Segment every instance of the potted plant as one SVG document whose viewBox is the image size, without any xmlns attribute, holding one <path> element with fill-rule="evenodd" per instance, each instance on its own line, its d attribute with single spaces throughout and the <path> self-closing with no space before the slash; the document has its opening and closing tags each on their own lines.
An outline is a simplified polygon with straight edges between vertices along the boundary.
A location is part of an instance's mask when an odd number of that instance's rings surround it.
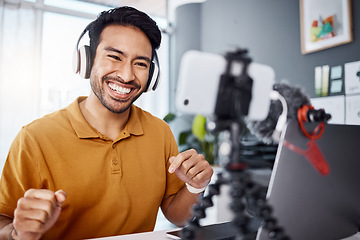
<svg viewBox="0 0 360 240">
<path fill-rule="evenodd" d="M 188 128 L 180 132 L 177 140 L 179 148 L 179 151 L 184 151 L 190 149 L 195 149 L 199 153 L 203 154 L 206 160 L 212 165 L 216 165 L 216 158 L 217 136 L 216 134 L 212 134 L 208 131 L 206 127 L 207 123 L 207 118 L 200 114 L 199 114 L 192 117 L 191 127 Z M 180 117 L 173 113 L 169 113 L 164 117 L 164 121 L 170 124 L 175 120 Z"/>
</svg>

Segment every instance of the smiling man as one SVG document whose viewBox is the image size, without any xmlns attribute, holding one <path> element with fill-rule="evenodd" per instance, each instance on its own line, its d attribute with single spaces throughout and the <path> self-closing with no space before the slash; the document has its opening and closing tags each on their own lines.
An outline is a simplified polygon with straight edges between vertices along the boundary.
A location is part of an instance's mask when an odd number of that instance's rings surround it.
<svg viewBox="0 0 360 240">
<path fill-rule="evenodd" d="M 129 7 L 121 7 L 100 14 L 98 18 L 86 28 L 90 36 L 89 61 L 91 91 L 88 97 L 80 97 L 67 107 L 38 119 L 23 127 L 13 142 L 5 164 L 0 182 L 0 239 L 83 239 L 149 231 L 153 230 L 159 206 L 170 221 L 180 227 L 191 217 L 191 207 L 209 182 L 213 172 L 207 161 L 194 150 L 179 152 L 168 124 L 132 104 L 143 92 L 148 90 L 153 73 L 153 61 L 161 39 L 161 33 L 155 22 L 144 13 Z"/>
</svg>

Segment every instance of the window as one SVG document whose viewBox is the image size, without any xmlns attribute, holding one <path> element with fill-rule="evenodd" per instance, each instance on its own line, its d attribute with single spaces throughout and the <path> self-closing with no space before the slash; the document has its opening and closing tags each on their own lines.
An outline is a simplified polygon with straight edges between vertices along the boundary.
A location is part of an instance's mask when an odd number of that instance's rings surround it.
<svg viewBox="0 0 360 240">
<path fill-rule="evenodd" d="M 89 79 L 83 79 L 78 75 L 74 74 L 72 70 L 72 61 L 74 50 L 80 34 L 90 21 L 90 20 L 78 17 L 49 12 L 45 12 L 43 18 L 43 24 L 41 66 L 41 115 L 51 112 L 64 107 L 71 103 L 79 96 L 84 96 L 88 95 L 90 88 Z"/>
<path fill-rule="evenodd" d="M 50 6 L 57 7 L 63 9 L 75 11 L 81 11 L 89 14 L 98 15 L 101 11 L 105 11 L 110 9 L 110 7 L 91 3 L 86 2 L 77 0 L 44 0 L 44 4 Z"/>
</svg>

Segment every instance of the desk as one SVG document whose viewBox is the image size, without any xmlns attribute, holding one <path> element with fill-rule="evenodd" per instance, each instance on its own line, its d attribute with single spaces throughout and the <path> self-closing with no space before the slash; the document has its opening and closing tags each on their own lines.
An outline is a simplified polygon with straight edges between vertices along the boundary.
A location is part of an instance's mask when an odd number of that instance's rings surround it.
<svg viewBox="0 0 360 240">
<path fill-rule="evenodd" d="M 165 230 L 150 232 L 141 233 L 124 235 L 111 237 L 100 238 L 96 238 L 96 240 L 167 240 L 171 239 L 166 236 L 166 232 L 174 230 L 177 230 L 175 229 L 171 229 L 169 230 Z"/>
<path fill-rule="evenodd" d="M 171 239 L 166 236 L 166 232 L 168 231 L 177 230 L 175 229 L 172 229 L 168 230 L 163 230 L 159 231 L 149 232 L 134 234 L 125 235 L 110 237 L 102 238 L 98 238 L 95 240 L 169 240 Z M 358 233 L 354 235 L 343 239 L 341 240 L 359 240 L 360 238 L 360 233 Z"/>
<path fill-rule="evenodd" d="M 238 230 L 234 228 L 234 224 L 231 222 L 221 222 L 223 223 L 212 224 L 203 226 L 197 230 L 196 235 L 196 239 L 207 240 L 227 239 L 232 238 L 236 236 L 238 232 Z M 166 240 L 171 239 L 166 236 L 167 231 L 181 230 L 179 227 L 178 229 L 164 230 L 137 234 L 131 235 L 125 235 L 117 237 L 113 237 L 101 238 L 103 240 L 117 240 L 115 239 L 122 240 L 143 240 L 147 239 L 152 240 Z M 180 234 L 182 233 L 177 233 Z"/>
</svg>

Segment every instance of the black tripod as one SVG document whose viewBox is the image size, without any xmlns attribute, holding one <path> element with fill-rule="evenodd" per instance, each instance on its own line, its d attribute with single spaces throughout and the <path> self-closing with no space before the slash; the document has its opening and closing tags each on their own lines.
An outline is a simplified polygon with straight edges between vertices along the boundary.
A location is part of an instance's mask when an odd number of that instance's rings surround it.
<svg viewBox="0 0 360 240">
<path fill-rule="evenodd" d="M 199 197 L 199 202 L 193 206 L 193 217 L 182 231 L 182 239 L 191 240 L 196 238 L 196 232 L 200 227 L 199 220 L 206 217 L 205 210 L 213 205 L 212 197 L 220 194 L 220 188 L 222 184 L 230 184 L 230 195 L 231 199 L 230 208 L 234 214 L 234 218 L 232 222 L 238 233 L 235 239 L 252 240 L 256 238 L 256 232 L 250 229 L 249 225 L 252 218 L 246 210 L 247 203 L 251 202 L 255 205 L 256 211 L 256 215 L 263 220 L 262 226 L 268 230 L 270 239 L 283 240 L 289 240 L 290 238 L 286 236 L 283 229 L 277 225 L 277 221 L 272 215 L 272 209 L 265 199 L 261 186 L 253 181 L 248 173 L 246 173 L 247 165 L 241 158 L 241 150 L 240 139 L 243 134 L 245 128 L 245 124 L 243 118 L 248 115 L 249 105 L 251 98 L 252 83 L 253 81 L 247 73 L 248 66 L 251 62 L 246 50 L 239 49 L 233 52 L 228 52 L 225 57 L 227 61 L 226 71 L 221 77 L 215 112 L 215 131 L 226 131 L 230 132 L 230 138 L 220 144 L 220 151 L 226 159 L 224 166 L 227 176 L 222 173 L 218 174 L 216 182 L 208 186 L 208 195 Z M 242 63 L 242 72 L 238 75 L 234 76 L 232 72 L 232 66 L 237 63 Z"/>
</svg>

